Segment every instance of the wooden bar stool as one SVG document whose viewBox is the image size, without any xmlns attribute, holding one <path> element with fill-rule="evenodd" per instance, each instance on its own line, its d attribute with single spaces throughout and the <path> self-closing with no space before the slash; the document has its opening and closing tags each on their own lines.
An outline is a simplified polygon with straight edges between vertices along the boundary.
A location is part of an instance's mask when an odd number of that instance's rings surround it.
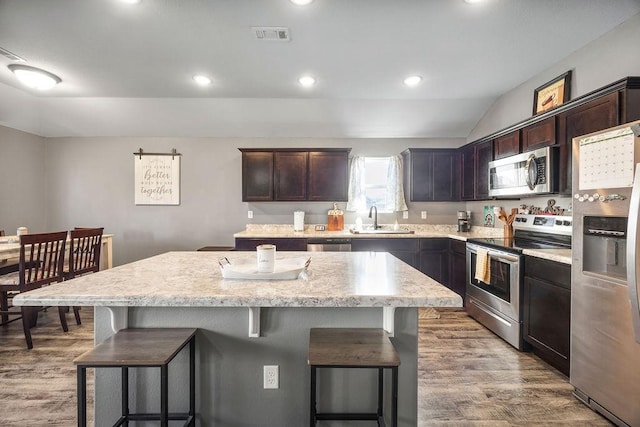
<svg viewBox="0 0 640 427">
<path fill-rule="evenodd" d="M 169 420 L 185 420 L 184 426 L 195 426 L 195 336 L 197 329 L 193 328 L 145 328 L 121 330 L 91 350 L 86 352 L 74 360 L 77 367 L 78 407 L 78 426 L 86 426 L 86 368 L 122 368 L 122 414 L 113 426 L 128 425 L 128 421 L 136 421 L 159 420 L 162 427 L 168 426 Z M 161 401 L 159 413 L 129 413 L 128 369 L 131 367 L 159 367 L 161 371 Z M 168 413 L 168 363 L 189 343 L 189 413 Z"/>
<path fill-rule="evenodd" d="M 398 374 L 399 358 L 387 334 L 383 329 L 373 328 L 310 328 L 308 363 L 311 369 L 310 420 L 310 426 L 315 426 L 318 420 L 372 420 L 377 421 L 378 426 L 384 426 L 383 406 L 384 384 L 384 369 L 391 369 L 392 375 L 391 426 L 397 426 Z M 378 400 L 376 413 L 318 413 L 316 405 L 316 395 L 317 391 L 316 376 L 318 368 L 369 368 L 378 370 Z"/>
</svg>

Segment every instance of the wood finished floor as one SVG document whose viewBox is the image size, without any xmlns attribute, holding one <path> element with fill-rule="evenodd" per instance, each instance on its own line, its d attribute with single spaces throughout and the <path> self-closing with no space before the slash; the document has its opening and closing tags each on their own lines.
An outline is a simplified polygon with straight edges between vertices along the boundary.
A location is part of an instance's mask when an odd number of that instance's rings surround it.
<svg viewBox="0 0 640 427">
<path fill-rule="evenodd" d="M 572 388 L 565 377 L 531 354 L 518 352 L 460 310 L 438 310 L 439 319 L 429 318 L 433 312 L 423 311 L 420 317 L 418 377 L 419 389 L 419 426 L 538 426 L 561 425 L 584 426 L 611 426 L 606 420 L 586 407 L 572 396 Z M 62 333 L 55 309 L 41 314 L 38 326 L 33 331 L 34 350 L 26 350 L 20 322 L 15 322 L 5 328 L 0 327 L 0 426 L 76 426 L 76 372 L 72 360 L 92 346 L 93 332 L 93 313 L 91 307 L 81 310 L 83 324 L 78 327 L 69 315 L 69 333 Z M 89 369 L 89 409 L 92 404 L 92 375 Z"/>
</svg>

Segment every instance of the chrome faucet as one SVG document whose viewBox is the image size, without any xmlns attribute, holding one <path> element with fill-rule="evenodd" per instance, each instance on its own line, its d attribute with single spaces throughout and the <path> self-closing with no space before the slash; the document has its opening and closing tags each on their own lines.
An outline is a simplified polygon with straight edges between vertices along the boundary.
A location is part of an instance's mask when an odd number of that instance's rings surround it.
<svg viewBox="0 0 640 427">
<path fill-rule="evenodd" d="M 369 218 L 372 218 L 372 212 L 374 212 L 373 221 L 373 229 L 376 230 L 379 228 L 377 220 L 378 210 L 377 212 L 377 207 L 374 205 L 372 205 L 369 212 Z"/>
</svg>

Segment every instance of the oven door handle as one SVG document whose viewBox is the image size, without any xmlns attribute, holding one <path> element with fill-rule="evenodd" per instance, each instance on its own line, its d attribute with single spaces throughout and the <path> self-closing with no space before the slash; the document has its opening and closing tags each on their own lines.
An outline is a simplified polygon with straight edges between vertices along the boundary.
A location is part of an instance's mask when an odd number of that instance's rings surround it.
<svg viewBox="0 0 640 427">
<path fill-rule="evenodd" d="M 510 256 L 489 251 L 488 254 L 489 258 L 491 258 L 509 263 L 516 263 L 520 260 L 516 257 L 512 257 Z"/>
<path fill-rule="evenodd" d="M 509 263 L 518 263 L 520 258 L 501 253 L 489 250 L 487 252 L 489 257 L 494 259 L 503 261 Z M 472 245 L 468 244 L 467 247 L 471 252 L 477 254 L 477 249 L 482 249 L 482 247 L 476 245 Z"/>
</svg>

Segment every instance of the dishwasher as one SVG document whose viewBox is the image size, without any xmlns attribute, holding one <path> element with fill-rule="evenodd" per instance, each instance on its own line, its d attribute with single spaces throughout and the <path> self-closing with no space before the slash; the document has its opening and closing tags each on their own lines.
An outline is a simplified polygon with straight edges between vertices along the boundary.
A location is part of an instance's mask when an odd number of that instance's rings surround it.
<svg viewBox="0 0 640 427">
<path fill-rule="evenodd" d="M 307 251 L 314 252 L 351 252 L 351 238 L 313 238 L 307 240 Z"/>
</svg>

